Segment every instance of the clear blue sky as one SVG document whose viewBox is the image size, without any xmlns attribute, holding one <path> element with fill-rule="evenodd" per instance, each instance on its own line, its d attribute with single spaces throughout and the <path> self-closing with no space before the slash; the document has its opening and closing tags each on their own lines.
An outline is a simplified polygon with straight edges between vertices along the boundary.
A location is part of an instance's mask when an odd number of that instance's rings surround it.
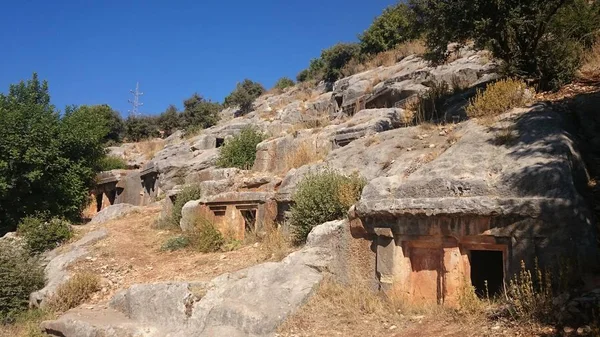
<svg viewBox="0 0 600 337">
<path fill-rule="evenodd" d="M 383 9 L 398 1 L 392 0 L 266 0 L 244 1 L 240 0 L 200 1 L 162 0 L 139 1 L 111 0 L 79 1 L 72 0 L 52 1 L 13 1 L 3 0 L 0 18 L 0 92 L 6 92 L 10 84 L 29 78 L 34 71 L 49 81 L 53 104 L 63 111 L 65 105 L 107 104 L 127 115 L 129 92 L 138 80 L 144 94 L 142 112 L 148 114 L 162 112 L 170 103 L 182 108 L 182 101 L 195 92 L 213 100 L 221 101 L 235 86 L 238 81 L 248 78 L 261 82 L 268 88 L 281 76 L 293 77 L 325 48 L 339 42 L 355 41 L 358 33 L 362 32 Z"/>
</svg>

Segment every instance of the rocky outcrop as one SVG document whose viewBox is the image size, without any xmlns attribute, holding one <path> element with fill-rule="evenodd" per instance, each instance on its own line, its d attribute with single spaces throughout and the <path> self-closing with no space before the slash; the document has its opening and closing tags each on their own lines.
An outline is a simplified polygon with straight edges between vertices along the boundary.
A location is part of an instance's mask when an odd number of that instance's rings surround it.
<svg viewBox="0 0 600 337">
<path fill-rule="evenodd" d="M 108 207 L 99 212 L 94 216 L 90 222 L 90 224 L 99 224 L 107 222 L 127 215 L 133 212 L 139 211 L 142 208 L 128 204 L 123 203 L 121 204 L 115 204 Z"/>
<path fill-rule="evenodd" d="M 193 336 L 272 336 L 279 325 L 310 297 L 316 287 L 328 271 L 334 269 L 333 262 L 340 253 L 338 243 L 343 241 L 345 222 L 341 221 L 316 227 L 309 237 L 309 245 L 291 254 L 280 262 L 268 262 L 233 273 L 224 274 L 208 282 L 187 282 L 135 285 L 115 295 L 108 306 L 82 307 L 71 310 L 57 320 L 44 322 L 41 327 L 51 335 L 67 337 L 84 337 L 107 336 L 115 337 L 134 336 L 162 337 Z"/>
<path fill-rule="evenodd" d="M 37 307 L 43 307 L 47 304 L 47 300 L 52 296 L 60 285 L 68 281 L 70 275 L 67 270 L 67 267 L 88 253 L 87 246 L 91 245 L 107 237 L 108 233 L 104 228 L 100 230 L 94 231 L 88 233 L 78 241 L 64 247 L 60 247 L 46 254 L 45 258 L 48 262 L 45 268 L 46 284 L 44 288 L 31 294 L 30 297 L 30 306 Z"/>
</svg>

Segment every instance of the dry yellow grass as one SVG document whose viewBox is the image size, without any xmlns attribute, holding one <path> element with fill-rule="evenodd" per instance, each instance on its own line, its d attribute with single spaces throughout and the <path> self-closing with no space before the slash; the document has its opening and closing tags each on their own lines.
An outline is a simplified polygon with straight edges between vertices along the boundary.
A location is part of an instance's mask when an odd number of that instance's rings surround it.
<svg viewBox="0 0 600 337">
<path fill-rule="evenodd" d="M 164 148 L 164 140 L 160 139 L 154 139 L 135 143 L 134 147 L 137 151 L 145 156 L 148 160 L 153 158 L 156 153 Z"/>
<path fill-rule="evenodd" d="M 293 151 L 286 156 L 286 171 L 306 165 L 312 163 L 317 162 L 324 159 L 328 155 L 326 150 L 317 148 L 316 145 L 305 143 L 304 142 Z"/>
<path fill-rule="evenodd" d="M 65 283 L 60 286 L 49 302 L 49 305 L 54 311 L 63 312 L 78 306 L 90 298 L 92 294 L 100 290 L 100 279 L 98 275 L 90 273 L 77 273 Z"/>
<path fill-rule="evenodd" d="M 596 82 L 600 82 L 600 37 L 592 48 L 592 49 L 588 51 L 584 57 L 582 65 L 579 72 L 579 78 L 586 81 Z"/>
<path fill-rule="evenodd" d="M 486 90 L 478 90 L 476 95 L 470 102 L 466 109 L 467 115 L 471 118 L 493 118 L 514 108 L 524 106 L 530 102 L 533 97 L 534 90 L 526 85 L 523 81 L 509 78 L 487 85 Z"/>
<path fill-rule="evenodd" d="M 392 66 L 404 58 L 410 55 L 421 55 L 426 52 L 426 48 L 424 42 L 420 40 L 416 40 L 403 43 L 399 45 L 394 49 L 377 54 L 362 63 L 357 59 L 353 59 L 346 65 L 342 71 L 344 76 L 348 76 L 383 66 Z"/>
</svg>

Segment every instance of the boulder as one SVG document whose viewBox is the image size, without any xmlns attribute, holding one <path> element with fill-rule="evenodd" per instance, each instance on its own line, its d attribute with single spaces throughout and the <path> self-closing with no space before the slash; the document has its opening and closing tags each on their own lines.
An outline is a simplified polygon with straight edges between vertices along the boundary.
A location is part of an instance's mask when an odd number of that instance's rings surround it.
<svg viewBox="0 0 600 337">
<path fill-rule="evenodd" d="M 107 222 L 127 215 L 133 212 L 139 211 L 142 208 L 128 204 L 123 203 L 121 204 L 115 204 L 108 207 L 99 212 L 94 216 L 90 222 L 90 224 L 98 224 Z"/>
<path fill-rule="evenodd" d="M 46 255 L 46 259 L 49 260 L 45 268 L 46 284 L 44 288 L 31 294 L 29 302 L 31 307 L 43 307 L 47 304 L 47 300 L 53 295 L 59 286 L 68 281 L 71 275 L 67 272 L 67 267 L 88 253 L 86 247 L 95 243 L 107 237 L 108 233 L 106 229 L 102 229 L 87 233 L 79 240 L 65 247 L 60 247 L 50 252 Z"/>
</svg>

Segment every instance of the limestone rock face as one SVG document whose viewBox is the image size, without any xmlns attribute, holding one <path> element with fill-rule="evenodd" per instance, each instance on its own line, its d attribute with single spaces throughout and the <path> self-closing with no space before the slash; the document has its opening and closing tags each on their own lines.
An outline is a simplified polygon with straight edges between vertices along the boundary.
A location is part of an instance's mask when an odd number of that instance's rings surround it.
<svg viewBox="0 0 600 337">
<path fill-rule="evenodd" d="M 86 247 L 105 238 L 109 233 L 104 229 L 87 233 L 84 237 L 74 243 L 64 247 L 60 247 L 50 252 L 45 256 L 48 262 L 45 268 L 46 284 L 44 288 L 31 294 L 30 297 L 30 306 L 37 307 L 43 307 L 47 304 L 47 300 L 53 295 L 59 286 L 67 281 L 70 277 L 67 267 L 88 253 Z"/>
<path fill-rule="evenodd" d="M 90 224 L 98 224 L 110 221 L 124 216 L 133 212 L 138 211 L 140 207 L 128 204 L 122 203 L 120 204 L 115 204 L 108 207 L 99 212 L 94 216 L 90 222 Z"/>
<path fill-rule="evenodd" d="M 331 268 L 335 256 L 340 253 L 331 242 L 341 240 L 346 223 L 342 221 L 316 227 L 310 237 L 310 242 L 301 250 L 293 253 L 280 262 L 268 262 L 236 272 L 222 275 L 209 282 L 181 282 L 135 285 L 115 295 L 107 308 L 90 309 L 79 307 L 68 312 L 57 320 L 44 322 L 41 327 L 51 335 L 69 337 L 106 336 L 121 337 L 125 336 L 170 337 L 199 336 L 235 336 L 272 336 L 278 326 L 310 296 L 327 271 Z"/>
</svg>

